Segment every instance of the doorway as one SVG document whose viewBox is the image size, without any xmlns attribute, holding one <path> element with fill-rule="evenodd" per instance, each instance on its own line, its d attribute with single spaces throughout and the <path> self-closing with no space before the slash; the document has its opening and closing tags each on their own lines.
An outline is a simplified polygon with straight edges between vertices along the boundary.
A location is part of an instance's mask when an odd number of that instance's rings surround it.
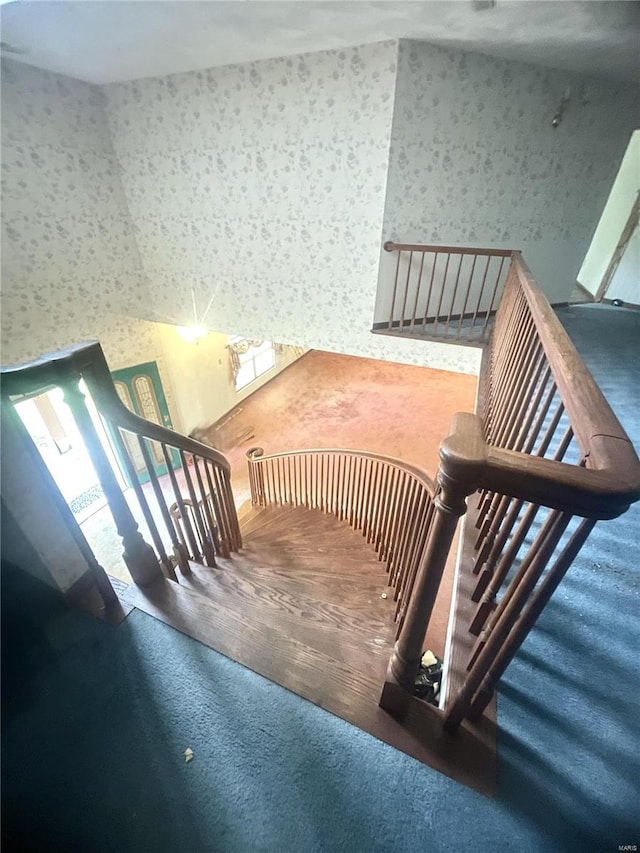
<svg viewBox="0 0 640 853">
<path fill-rule="evenodd" d="M 162 426 L 173 429 L 164 390 L 160 378 L 157 362 L 153 361 L 111 372 L 117 394 L 125 407 L 142 418 Z M 122 432 L 123 437 L 141 483 L 147 483 L 150 478 L 136 437 L 130 433 Z M 169 472 L 162 448 L 158 442 L 150 442 L 151 455 L 156 475 L 160 476 Z M 112 442 L 128 487 L 132 486 L 131 480 L 126 472 L 126 467 L 118 448 L 117 442 Z M 182 466 L 178 452 L 173 449 L 168 449 L 169 456 L 173 469 Z"/>
<path fill-rule="evenodd" d="M 131 579 L 122 557 L 122 544 L 92 461 L 71 412 L 65 403 L 62 388 L 52 388 L 44 392 L 15 402 L 16 409 L 96 557 L 109 575 L 128 583 Z M 171 428 L 171 421 L 156 362 L 150 362 L 111 373 L 120 399 L 129 410 L 150 421 Z M 149 541 L 149 531 L 135 494 L 118 444 L 114 440 L 111 427 L 99 414 L 83 380 L 80 387 L 94 425 L 118 482 L 143 536 Z M 121 434 L 143 484 L 149 480 L 137 436 L 122 430 Z M 162 448 L 158 442 L 148 441 L 156 473 L 160 476 L 168 472 Z M 171 448 L 169 457 L 173 468 L 180 468 L 182 463 L 178 453 Z"/>
<path fill-rule="evenodd" d="M 80 525 L 107 504 L 96 472 L 79 430 L 71 413 L 64 400 L 63 389 L 52 388 L 46 391 L 16 402 L 15 407 L 66 502 Z M 104 449 L 112 465 L 121 488 L 126 488 L 126 483 L 116 459 L 105 428 L 85 385 L 82 381 L 79 388 L 85 396 L 86 404 Z"/>
</svg>

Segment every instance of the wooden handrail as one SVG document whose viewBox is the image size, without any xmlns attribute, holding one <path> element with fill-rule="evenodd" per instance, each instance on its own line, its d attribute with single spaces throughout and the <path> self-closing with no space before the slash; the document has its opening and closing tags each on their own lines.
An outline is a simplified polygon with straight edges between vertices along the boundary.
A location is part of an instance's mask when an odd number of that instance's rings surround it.
<svg viewBox="0 0 640 853">
<path fill-rule="evenodd" d="M 482 256 L 511 257 L 520 250 L 508 249 L 496 249 L 453 246 L 448 246 L 417 244 L 396 243 L 392 241 L 388 241 L 383 244 L 383 247 L 386 252 L 399 251 L 406 251 L 422 253 L 429 252 L 440 254 L 462 254 Z"/>
<path fill-rule="evenodd" d="M 481 419 L 476 415 L 461 413 L 454 417 L 451 432 L 441 445 L 440 456 L 443 468 L 449 476 L 468 486 L 470 492 L 480 488 L 563 511 L 568 511 L 583 517 L 611 519 L 625 512 L 631 504 L 640 498 L 640 464 L 630 444 L 636 463 L 623 471 L 585 468 L 525 453 L 492 446 L 485 441 Z"/>
<path fill-rule="evenodd" d="M 611 477 L 627 484 L 626 488 L 632 492 L 640 482 L 640 464 L 636 453 L 627 435 L 576 349 L 545 296 L 538 287 L 527 265 L 518 252 L 513 259 L 513 264 L 560 394 L 573 427 L 574 432 L 589 468 L 606 470 Z"/>
<path fill-rule="evenodd" d="M 92 341 L 74 345 L 26 363 L 0 369 L 3 395 L 16 396 L 40 392 L 64 382 L 71 376 L 84 377 L 91 386 L 91 393 L 97 408 L 107 419 L 132 432 L 143 435 L 148 439 L 171 444 L 179 441 L 180 447 L 188 453 L 197 454 L 214 462 L 229 474 L 230 466 L 226 457 L 215 449 L 198 441 L 140 417 L 125 407 L 115 390 L 104 354 L 98 341 Z"/>
<path fill-rule="evenodd" d="M 293 450 L 264 455 L 262 448 L 251 448 L 246 451 L 246 458 L 252 460 L 267 460 L 288 457 L 292 455 L 337 454 L 348 456 L 360 457 L 378 461 L 404 470 L 424 485 L 433 497 L 434 491 L 434 484 L 432 478 L 422 469 L 398 458 L 365 450 L 337 448 L 309 448 Z"/>
</svg>

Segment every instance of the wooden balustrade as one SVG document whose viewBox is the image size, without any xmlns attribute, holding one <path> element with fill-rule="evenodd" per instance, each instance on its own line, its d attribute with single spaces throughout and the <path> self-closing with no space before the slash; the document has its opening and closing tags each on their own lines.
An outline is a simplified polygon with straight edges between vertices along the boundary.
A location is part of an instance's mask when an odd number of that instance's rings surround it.
<svg viewBox="0 0 640 853">
<path fill-rule="evenodd" d="M 500 300 L 509 266 L 507 262 L 514 254 L 512 250 L 430 246 L 388 242 L 383 245 L 386 252 L 395 254 L 396 260 L 388 291 L 383 280 L 372 331 L 446 340 L 472 344 L 482 344 L 488 339 L 491 323 Z"/>
<path fill-rule="evenodd" d="M 513 253 L 482 370 L 479 415 L 455 416 L 451 435 L 441 445 L 438 479 L 442 494 L 435 502 L 435 522 L 430 525 L 426 555 L 415 581 L 382 694 L 381 705 L 392 713 L 403 714 L 409 704 L 435 593 L 458 516 L 465 512 L 465 498 L 478 491 L 472 514 L 477 531 L 474 563 L 461 564 L 459 572 L 478 575 L 470 598 L 477 606 L 464 624 L 457 614 L 469 612 L 465 601 L 456 602 L 456 620 L 443 707 L 445 728 L 454 731 L 464 718 L 478 719 L 489 702 L 496 684 L 569 567 L 598 519 L 615 518 L 640 498 L 640 464 L 631 443 L 520 256 Z M 465 648 L 463 633 L 477 639 L 461 665 L 456 643 Z M 393 247 L 416 252 L 420 247 Z"/>
<path fill-rule="evenodd" d="M 640 497 L 640 462 L 625 433 L 517 251 L 388 244 L 387 251 L 397 253 L 392 291 L 374 330 L 485 345 L 477 414 L 457 414 L 450 435 L 442 442 L 435 486 L 423 471 L 396 459 L 362 451 L 335 449 L 302 450 L 265 456 L 260 447 L 247 452 L 252 502 L 257 505 L 306 506 L 343 519 L 373 544 L 386 568 L 396 604 L 397 638 L 379 703 L 398 716 L 409 708 L 427 627 L 459 519 L 466 512 L 465 541 L 474 525 L 473 560 L 461 561 L 458 574 L 471 582 L 468 600 L 456 599 L 452 649 L 448 657 L 442 712 L 445 727 L 453 732 L 465 717 L 475 719 L 483 713 L 496 684 L 597 522 L 618 516 Z M 175 579 L 175 567 L 188 574 L 190 559 L 211 565 L 242 545 L 226 459 L 214 449 L 137 417 L 120 403 L 99 344 L 79 346 L 20 368 L 3 370 L 3 399 L 61 386 L 87 444 L 124 545 L 125 559 L 137 584 L 149 583 L 162 574 Z M 112 432 L 154 547 L 146 543 L 113 474 L 77 383 L 82 379 Z"/>
<path fill-rule="evenodd" d="M 336 449 L 313 449 L 264 456 L 262 448 L 251 448 L 247 453 L 252 501 L 255 505 L 302 506 L 331 514 L 348 523 L 374 545 L 380 560 L 385 562 L 396 605 L 395 615 L 401 632 L 418 572 L 424 557 L 434 516 L 434 495 L 432 481 L 423 471 L 399 460 L 368 452 Z"/>
<path fill-rule="evenodd" d="M 189 559 L 214 566 L 216 555 L 226 556 L 241 548 L 241 536 L 230 483 L 230 466 L 222 454 L 204 444 L 142 419 L 124 407 L 116 392 L 100 344 L 93 343 L 76 346 L 24 366 L 4 369 L 2 373 L 3 402 L 10 405 L 12 398 L 60 387 L 75 419 L 97 473 L 124 548 L 123 558 L 136 584 L 145 585 L 164 575 L 175 581 L 175 565 L 184 574 L 189 574 Z M 85 383 L 121 459 L 153 545 L 144 540 L 129 504 L 121 489 L 78 385 L 82 379 Z"/>
</svg>

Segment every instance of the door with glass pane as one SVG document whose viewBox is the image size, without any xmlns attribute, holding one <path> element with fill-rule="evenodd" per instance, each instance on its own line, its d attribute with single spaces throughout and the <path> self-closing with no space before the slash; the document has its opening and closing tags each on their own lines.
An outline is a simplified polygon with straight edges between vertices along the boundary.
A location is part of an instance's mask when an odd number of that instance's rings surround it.
<svg viewBox="0 0 640 853">
<path fill-rule="evenodd" d="M 151 422 L 170 428 L 172 425 L 156 361 L 116 371 L 111 373 L 117 393 L 121 401 L 129 410 Z M 141 482 L 147 482 L 149 478 L 137 436 L 122 430 L 123 438 Z M 159 476 L 167 473 L 166 461 L 160 443 L 149 440 L 148 445 L 155 472 Z M 176 450 L 169 449 L 173 469 L 181 467 L 180 457 Z M 127 470 L 120 459 L 121 465 L 128 480 Z"/>
</svg>

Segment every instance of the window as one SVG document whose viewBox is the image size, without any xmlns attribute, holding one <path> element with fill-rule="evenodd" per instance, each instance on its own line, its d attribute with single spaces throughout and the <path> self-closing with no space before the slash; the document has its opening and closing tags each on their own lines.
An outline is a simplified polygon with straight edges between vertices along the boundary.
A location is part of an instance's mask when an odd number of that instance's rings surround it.
<svg viewBox="0 0 640 853">
<path fill-rule="evenodd" d="M 271 369 L 275 366 L 275 355 L 272 342 L 265 341 L 257 345 L 253 345 L 249 346 L 246 352 L 238 352 L 238 356 L 239 368 L 236 373 L 235 382 L 236 391 L 240 390 Z M 234 339 L 232 343 L 240 343 L 239 339 Z"/>
</svg>

